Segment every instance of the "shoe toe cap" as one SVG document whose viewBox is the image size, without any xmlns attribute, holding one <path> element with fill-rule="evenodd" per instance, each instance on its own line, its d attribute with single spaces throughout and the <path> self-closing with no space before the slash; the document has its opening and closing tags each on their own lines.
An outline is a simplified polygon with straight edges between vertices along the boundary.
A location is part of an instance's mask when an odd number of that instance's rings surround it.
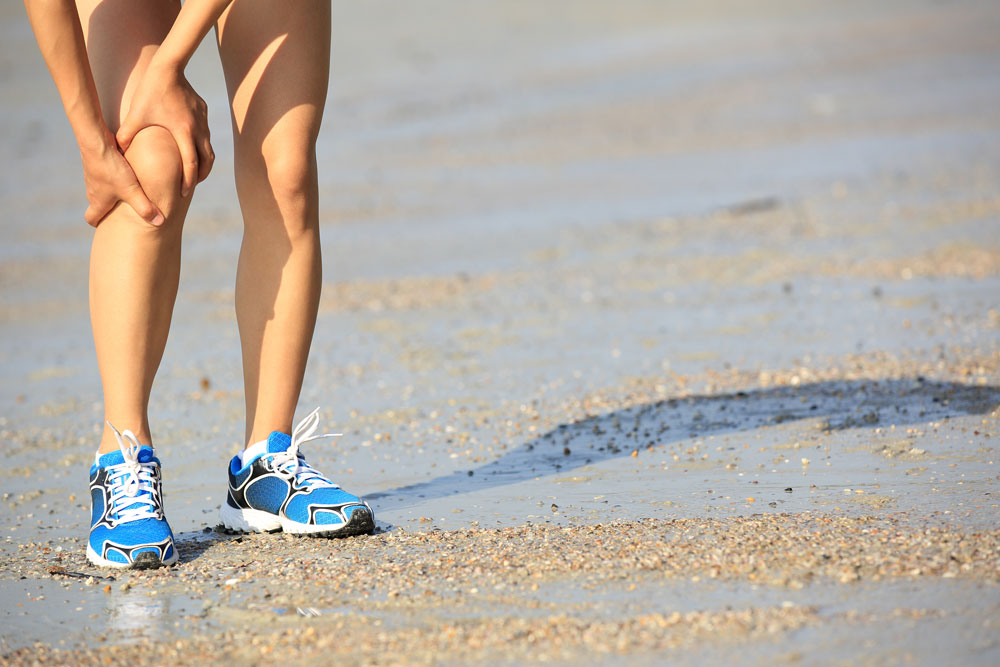
<svg viewBox="0 0 1000 667">
<path fill-rule="evenodd" d="M 291 499 L 285 509 L 287 516 L 294 521 L 301 523 L 308 523 L 320 525 L 333 525 L 345 523 L 350 520 L 352 513 L 358 509 L 369 511 L 359 498 L 340 489 L 328 488 L 314 490 L 310 493 L 297 495 Z"/>
<path fill-rule="evenodd" d="M 145 519 L 138 521 L 120 524 L 112 528 L 102 525 L 91 531 L 90 544 L 94 552 L 111 562 L 125 565 L 136 563 L 141 554 L 153 554 L 142 558 L 145 563 L 154 556 L 159 562 L 171 562 L 175 557 L 176 552 L 172 533 L 166 521 L 161 519 Z"/>
</svg>

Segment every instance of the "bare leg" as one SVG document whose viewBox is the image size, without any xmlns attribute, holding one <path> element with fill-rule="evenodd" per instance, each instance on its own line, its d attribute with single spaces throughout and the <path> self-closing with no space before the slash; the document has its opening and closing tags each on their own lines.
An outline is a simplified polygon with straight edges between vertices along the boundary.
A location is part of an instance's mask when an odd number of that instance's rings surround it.
<svg viewBox="0 0 1000 667">
<path fill-rule="evenodd" d="M 181 162 L 179 152 L 170 134 L 160 127 L 142 129 L 125 154 L 144 190 L 167 218 L 162 226 L 156 229 L 137 216 L 130 207 L 120 204 L 99 224 L 92 243 L 90 273 L 90 301 L 92 325 L 104 393 L 105 418 L 120 429 L 132 429 L 143 443 L 152 444 L 147 409 L 153 380 L 166 343 L 179 276 L 182 225 L 190 200 L 180 197 Z M 78 6 L 98 91 L 108 126 L 115 132 L 128 105 L 129 96 L 156 47 L 168 31 L 179 9 L 179 2 L 136 3 L 131 0 L 80 0 Z M 116 441 L 106 425 L 99 450 L 103 452 L 118 448 Z"/>
<path fill-rule="evenodd" d="M 234 132 L 236 183 L 244 219 L 244 234 L 237 272 L 236 309 L 242 344 L 246 405 L 246 436 L 248 444 L 266 438 L 273 429 L 289 433 L 300 391 L 316 319 L 321 283 L 321 265 L 318 220 L 318 194 L 315 146 L 325 103 L 329 76 L 330 4 L 327 0 L 276 3 L 271 0 L 236 0 L 221 18 L 216 32 L 230 99 Z"/>
</svg>

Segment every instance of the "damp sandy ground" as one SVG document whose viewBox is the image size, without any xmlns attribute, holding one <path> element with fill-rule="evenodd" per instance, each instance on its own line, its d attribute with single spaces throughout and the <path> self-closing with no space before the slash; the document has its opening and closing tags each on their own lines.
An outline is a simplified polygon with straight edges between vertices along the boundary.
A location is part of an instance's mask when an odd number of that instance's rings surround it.
<svg viewBox="0 0 1000 667">
<path fill-rule="evenodd" d="M 110 573 L 93 569 L 82 556 L 89 512 L 85 480 L 102 417 L 86 307 L 87 229 L 77 154 L 19 7 L 0 8 L 3 178 L 0 182 L 0 448 L 6 465 L 0 471 L 0 661 L 157 663 L 189 661 L 399 663 L 745 663 L 997 664 L 1000 660 L 1000 85 L 1000 10 L 988 3 L 713 3 L 692 8 L 652 2 L 563 2 L 335 4 L 334 75 L 319 151 L 326 283 L 301 412 L 323 405 L 326 426 L 345 437 L 307 445 L 309 460 L 373 504 L 379 523 L 376 535 L 328 542 L 273 535 L 237 537 L 214 532 L 226 465 L 242 434 L 242 392 L 231 286 L 240 237 L 221 75 L 209 49 L 196 55 L 190 77 L 209 103 L 219 164 L 197 195 L 187 224 L 181 292 L 151 414 L 180 565 L 151 573 Z"/>
</svg>

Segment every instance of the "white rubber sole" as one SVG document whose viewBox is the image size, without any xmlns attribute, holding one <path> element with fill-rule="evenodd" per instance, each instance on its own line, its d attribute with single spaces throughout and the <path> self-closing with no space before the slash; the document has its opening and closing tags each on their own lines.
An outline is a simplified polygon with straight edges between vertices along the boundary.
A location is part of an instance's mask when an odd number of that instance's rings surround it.
<svg viewBox="0 0 1000 667">
<path fill-rule="evenodd" d="M 226 501 L 220 508 L 220 521 L 227 530 L 238 532 L 272 532 L 281 531 L 291 534 L 305 535 L 322 533 L 330 536 L 342 531 L 351 533 L 352 523 L 338 525 L 320 524 L 304 524 L 266 512 L 249 508 L 245 509 L 232 508 Z"/>
<path fill-rule="evenodd" d="M 86 555 L 89 562 L 99 567 L 118 569 L 128 569 L 133 568 L 134 564 L 128 563 L 122 563 L 105 559 L 98 554 L 88 543 L 86 551 Z M 178 556 L 175 544 L 172 557 L 162 562 L 162 566 L 167 566 L 172 565 L 177 562 Z"/>
<path fill-rule="evenodd" d="M 225 528 L 239 532 L 273 532 L 284 529 L 278 516 L 258 510 L 233 508 L 226 502 L 221 505 L 220 512 L 220 520 Z"/>
</svg>

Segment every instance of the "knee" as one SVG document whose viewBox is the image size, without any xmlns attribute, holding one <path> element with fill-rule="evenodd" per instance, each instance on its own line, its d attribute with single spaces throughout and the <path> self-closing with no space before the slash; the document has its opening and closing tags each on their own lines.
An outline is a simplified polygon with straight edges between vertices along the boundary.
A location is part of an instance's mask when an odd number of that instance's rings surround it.
<svg viewBox="0 0 1000 667">
<path fill-rule="evenodd" d="M 124 155 L 132 168 L 140 185 L 148 198 L 153 201 L 169 221 L 172 213 L 182 201 L 180 190 L 182 177 L 182 167 L 180 154 L 174 139 L 166 129 L 158 126 L 150 126 L 138 132 Z"/>
<path fill-rule="evenodd" d="M 312 149 L 287 148 L 286 150 L 266 151 L 263 156 L 268 187 L 283 218 L 288 232 L 304 231 L 315 224 L 318 194 L 315 154 Z"/>
</svg>

